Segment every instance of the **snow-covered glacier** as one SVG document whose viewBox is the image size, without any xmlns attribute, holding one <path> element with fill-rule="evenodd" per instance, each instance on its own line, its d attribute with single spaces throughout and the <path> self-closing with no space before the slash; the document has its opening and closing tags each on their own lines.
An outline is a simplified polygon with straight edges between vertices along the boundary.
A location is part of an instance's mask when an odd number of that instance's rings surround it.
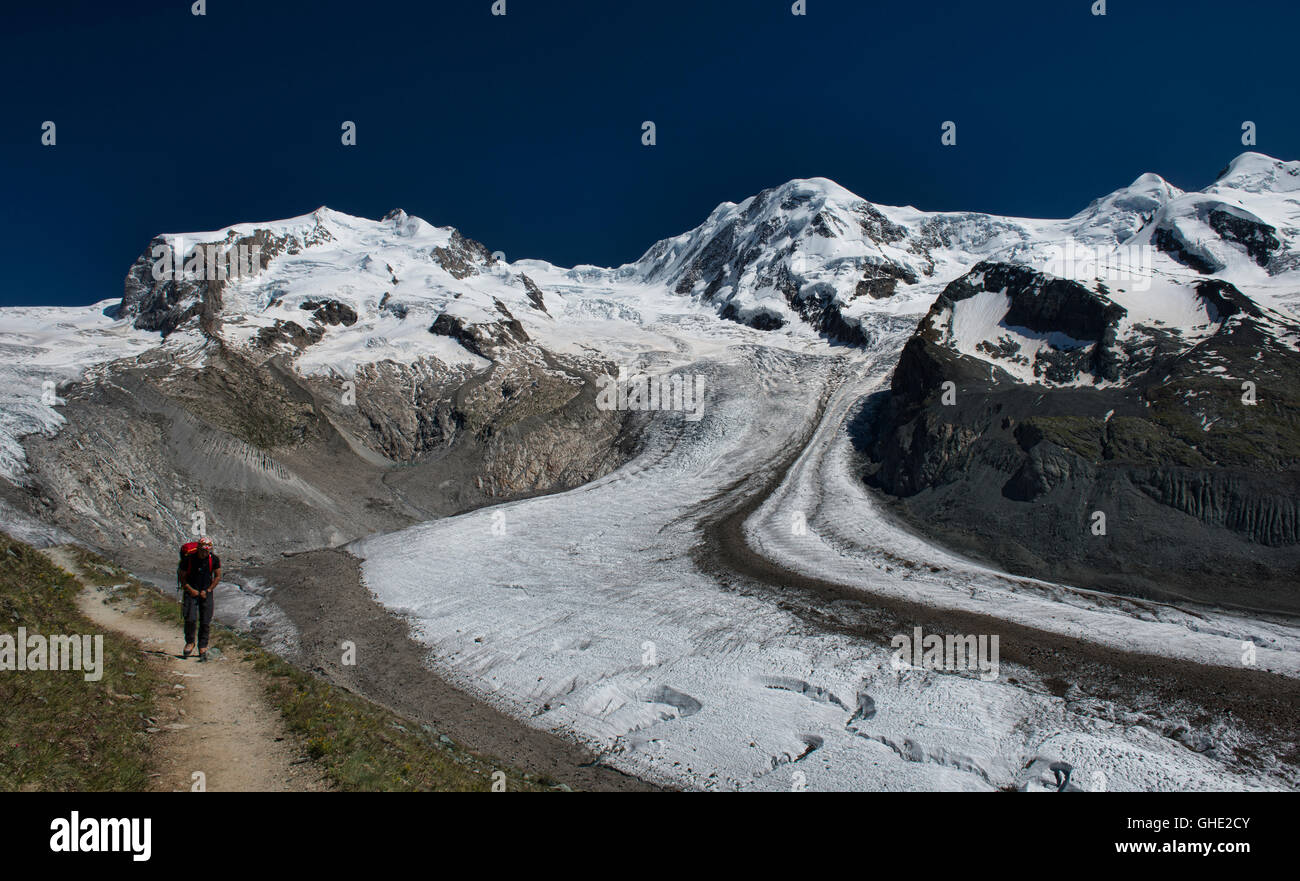
<svg viewBox="0 0 1300 881">
<path fill-rule="evenodd" d="M 679 349 L 707 348 L 707 355 L 680 368 L 707 376 L 708 404 L 699 424 L 665 412 L 651 423 L 646 451 L 616 473 L 570 492 L 481 510 L 358 542 L 365 582 L 382 603 L 407 617 L 438 672 L 518 717 L 586 742 L 617 767 L 666 784 L 713 789 L 979 789 L 1047 786 L 1051 760 L 1071 763 L 1079 788 L 1170 790 L 1270 787 L 1277 782 L 1238 774 L 1141 725 L 1115 725 L 1027 684 L 894 666 L 892 649 L 868 639 L 821 630 L 780 604 L 778 595 L 758 594 L 709 570 L 707 523 L 775 478 L 777 487 L 745 525 L 751 548 L 790 569 L 942 607 L 968 607 L 1072 635 L 1192 657 L 1235 657 L 1243 635 L 1259 633 L 1259 624 L 1226 617 L 1213 621 L 1155 606 L 1120 608 L 1067 588 L 1012 579 L 945 554 L 879 516 L 854 473 L 844 423 L 851 405 L 886 379 L 906 333 L 887 324 L 868 352 L 830 350 L 814 339 L 777 345 L 759 332 L 738 333 L 723 346 L 678 332 Z M 1300 631 L 1277 625 L 1269 630 L 1260 662 L 1291 675 L 1300 674 Z M 890 562 L 915 560 L 919 573 Z"/>
<path fill-rule="evenodd" d="M 985 262 L 1044 268 L 1067 246 L 1103 255 L 1139 243 L 1155 252 L 1143 285 L 1113 293 L 1131 314 L 1125 334 L 1158 323 L 1194 344 L 1210 315 L 1191 294 L 1208 267 L 1271 309 L 1294 310 L 1300 263 L 1293 181 L 1300 166 L 1245 153 L 1207 190 L 1188 194 L 1149 174 L 1060 221 L 875 206 L 825 179 L 794 181 L 717 209 L 698 228 L 655 244 L 637 261 L 615 269 L 506 259 L 457 233 L 396 211 L 377 222 L 322 209 L 301 218 L 156 239 L 162 244 L 253 242 L 266 249 L 253 274 L 212 287 L 155 284 L 146 254 L 133 266 L 120 310 L 3 310 L 0 376 L 25 388 L 112 373 L 110 361 L 152 358 L 183 374 L 235 352 L 273 362 L 313 389 L 346 385 L 377 365 L 400 365 L 415 408 L 421 370 L 473 381 L 499 366 L 522 361 L 570 380 L 588 366 L 622 366 L 628 375 L 678 376 L 704 391 L 699 416 L 660 408 L 634 413 L 637 450 L 621 467 L 571 490 L 483 507 L 350 542 L 368 591 L 406 621 L 439 675 L 529 724 L 579 740 L 614 767 L 672 787 L 777 790 L 1055 789 L 1052 763 L 1072 766 L 1071 789 L 1162 790 L 1293 788 L 1286 769 L 1227 759 L 1247 735 L 1228 722 L 1203 735 L 1136 676 L 1098 694 L 1037 671 L 1017 641 L 1032 630 L 1059 655 L 1075 642 L 1191 666 L 1239 669 L 1244 644 L 1257 671 L 1300 678 L 1300 627 L 1281 617 L 1129 599 L 1007 573 L 944 549 L 896 521 L 865 485 L 852 428 L 887 387 L 905 345 L 944 288 Z M 1004 655 L 995 676 L 899 663 L 890 639 L 912 634 L 911 616 L 999 642 Z M 949 316 L 957 351 L 994 367 L 1006 336 L 1048 351 L 1062 338 L 1007 326 L 1010 304 L 995 291 L 969 298 Z M 0 423 L 0 469 L 21 481 L 24 435 L 61 429 L 57 402 L 24 396 Z M 357 433 L 336 425 L 347 446 L 379 474 L 399 466 Z M 315 499 L 333 475 L 295 472 L 294 495 Z M 1033 369 L 1007 370 L 1016 383 L 1044 383 Z M 1103 383 L 1085 372 L 1058 385 Z"/>
</svg>

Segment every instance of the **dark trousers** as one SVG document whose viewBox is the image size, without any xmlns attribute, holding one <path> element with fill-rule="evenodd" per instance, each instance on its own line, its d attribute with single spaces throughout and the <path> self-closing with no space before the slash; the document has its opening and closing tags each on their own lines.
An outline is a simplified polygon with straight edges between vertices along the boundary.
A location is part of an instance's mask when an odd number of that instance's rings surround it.
<svg viewBox="0 0 1300 881">
<path fill-rule="evenodd" d="M 202 650 L 207 648 L 209 641 L 211 622 L 214 610 L 214 596 L 210 591 L 204 600 L 186 593 L 183 597 L 182 607 L 184 622 L 185 641 L 187 645 L 195 643 L 195 631 L 197 626 L 198 649 Z"/>
</svg>

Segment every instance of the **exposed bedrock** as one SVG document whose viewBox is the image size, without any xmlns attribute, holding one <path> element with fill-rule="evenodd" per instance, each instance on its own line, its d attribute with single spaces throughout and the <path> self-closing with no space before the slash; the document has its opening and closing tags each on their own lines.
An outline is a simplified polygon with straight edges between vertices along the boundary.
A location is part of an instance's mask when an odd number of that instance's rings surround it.
<svg viewBox="0 0 1300 881">
<path fill-rule="evenodd" d="M 1019 574 L 1163 600 L 1183 598 L 1300 613 L 1300 473 L 1295 462 L 1265 470 L 1230 456 L 1237 439 L 1225 425 L 1222 448 L 1193 443 L 1198 439 L 1181 434 L 1176 421 L 1154 417 L 1139 397 L 1079 388 L 1044 394 L 1039 388 L 983 386 L 969 379 L 958 383 L 957 404 L 943 407 L 937 394 L 919 401 L 885 393 L 867 402 L 852 431 L 866 458 L 866 480 L 891 498 L 891 507 L 920 531 L 945 544 Z M 1295 427 L 1280 420 L 1271 438 L 1261 438 L 1264 445 L 1277 442 Z M 1097 511 L 1104 515 L 1105 534 L 1098 534 Z"/>
<path fill-rule="evenodd" d="M 30 490 L 6 489 L 8 500 L 94 546 L 155 557 L 174 553 L 174 545 L 189 536 L 200 512 L 206 529 L 233 558 L 249 561 L 314 547 L 336 545 L 363 535 L 503 500 L 578 486 L 615 468 L 633 452 L 623 414 L 596 408 L 593 367 L 550 356 L 534 361 L 520 358 L 498 363 L 476 374 L 427 361 L 405 366 L 388 361 L 359 370 L 349 389 L 340 377 L 301 377 L 279 357 L 257 363 L 212 343 L 199 366 L 182 367 L 158 349 L 134 362 L 123 362 L 64 392 L 66 426 L 53 437 L 33 435 L 25 441 L 33 477 Z"/>
</svg>

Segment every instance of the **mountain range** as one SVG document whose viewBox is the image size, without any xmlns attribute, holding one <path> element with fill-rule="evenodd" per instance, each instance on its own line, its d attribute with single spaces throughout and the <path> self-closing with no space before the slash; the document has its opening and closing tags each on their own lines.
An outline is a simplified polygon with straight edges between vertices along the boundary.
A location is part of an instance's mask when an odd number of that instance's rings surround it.
<svg viewBox="0 0 1300 881">
<path fill-rule="evenodd" d="M 80 309 L 3 309 L 0 366 L 8 388 L 0 431 L 0 515 L 29 531 L 54 527 L 98 547 L 155 558 L 191 533 L 196 513 L 248 560 L 329 545 L 506 500 L 576 487 L 613 471 L 642 451 L 650 413 L 596 407 L 598 381 L 624 368 L 654 374 L 681 370 L 731 346 L 808 345 L 865 350 L 903 334 L 888 391 L 870 397 L 847 427 L 859 450 L 861 475 L 915 531 L 1013 572 L 1123 593 L 1294 611 L 1300 558 L 1300 350 L 1300 164 L 1246 152 L 1201 191 L 1185 192 L 1150 173 L 1061 220 L 878 206 L 823 178 L 796 180 L 716 208 L 697 228 L 653 244 L 637 261 L 615 268 L 514 260 L 460 233 L 396 210 L 375 221 L 323 208 L 292 219 L 155 237 L 127 271 L 122 297 Z M 229 254 L 249 257 L 225 278 L 210 269 Z"/>
</svg>

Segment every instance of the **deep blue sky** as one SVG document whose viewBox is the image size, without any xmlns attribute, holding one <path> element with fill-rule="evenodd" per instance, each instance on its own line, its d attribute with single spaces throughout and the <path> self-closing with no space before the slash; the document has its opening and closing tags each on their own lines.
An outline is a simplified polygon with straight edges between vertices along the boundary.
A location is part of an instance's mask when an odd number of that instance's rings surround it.
<svg viewBox="0 0 1300 881">
<path fill-rule="evenodd" d="M 791 16 L 791 0 L 508 0 L 505 18 L 490 15 L 491 0 L 369 2 L 208 0 L 206 17 L 191 16 L 189 0 L 67 3 L 43 0 L 0 12 L 0 82 L 5 93 L 0 132 L 0 237 L 6 258 L 0 304 L 82 304 L 120 295 L 124 273 L 153 235 L 305 214 L 320 205 L 376 219 L 394 206 L 464 233 L 509 256 L 614 265 L 637 258 L 654 241 L 697 225 L 715 205 L 797 177 L 825 176 L 876 202 L 1035 216 L 1065 216 L 1149 170 L 1184 188 L 1202 188 L 1239 151 L 1242 120 L 1258 123 L 1260 151 L 1287 159 L 1300 158 L 1300 127 L 1294 66 L 1300 7 L 1291 0 L 1109 0 L 1106 18 L 1090 15 L 1091 0 L 956 1 L 807 0 L 807 17 Z M 342 120 L 358 123 L 358 146 L 340 145 Z M 957 147 L 939 145 L 944 120 L 958 123 Z M 658 145 L 641 146 L 643 120 L 657 122 Z M 57 146 L 39 143 L 44 120 L 57 123 Z"/>
</svg>

